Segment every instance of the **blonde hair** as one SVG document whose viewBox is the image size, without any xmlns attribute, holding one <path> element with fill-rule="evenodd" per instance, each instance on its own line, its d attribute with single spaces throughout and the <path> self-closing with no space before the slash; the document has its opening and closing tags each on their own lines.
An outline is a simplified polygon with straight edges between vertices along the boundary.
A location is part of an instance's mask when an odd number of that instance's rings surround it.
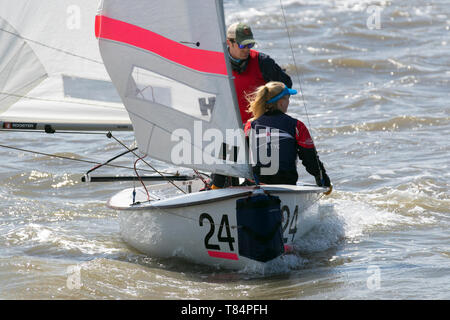
<svg viewBox="0 0 450 320">
<path fill-rule="evenodd" d="M 258 87 L 254 92 L 246 95 L 246 98 L 249 104 L 247 112 L 252 114 L 253 116 L 252 120 L 257 119 L 265 113 L 269 111 L 276 110 L 278 109 L 277 102 L 269 103 L 266 102 L 282 92 L 285 88 L 285 84 L 281 82 L 271 81 L 262 86 Z"/>
</svg>

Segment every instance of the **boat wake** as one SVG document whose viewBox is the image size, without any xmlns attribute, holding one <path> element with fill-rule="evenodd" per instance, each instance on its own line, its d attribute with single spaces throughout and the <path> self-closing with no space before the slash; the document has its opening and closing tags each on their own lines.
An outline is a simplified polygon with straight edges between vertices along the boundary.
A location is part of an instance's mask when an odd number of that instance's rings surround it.
<svg viewBox="0 0 450 320">
<path fill-rule="evenodd" d="M 394 211 L 379 207 L 369 202 L 366 195 L 362 194 L 356 197 L 340 191 L 333 199 L 323 200 L 319 206 L 319 217 L 314 221 L 314 225 L 309 232 L 296 240 L 290 252 L 271 261 L 263 266 L 250 266 L 240 271 L 241 274 L 270 276 L 298 271 L 316 269 L 321 267 L 338 266 L 347 262 L 349 258 L 345 258 L 345 253 L 339 254 L 346 245 L 358 244 L 366 239 L 376 232 L 382 232 L 396 228 L 402 228 L 405 224 L 405 218 Z"/>
</svg>

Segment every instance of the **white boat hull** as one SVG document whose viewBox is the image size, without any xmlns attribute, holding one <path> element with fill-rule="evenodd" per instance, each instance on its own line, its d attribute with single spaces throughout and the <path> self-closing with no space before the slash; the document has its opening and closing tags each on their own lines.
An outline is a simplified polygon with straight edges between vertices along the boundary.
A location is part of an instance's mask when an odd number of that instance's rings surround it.
<svg viewBox="0 0 450 320">
<path fill-rule="evenodd" d="M 237 200 L 265 192 L 280 198 L 282 213 L 281 229 L 285 252 L 289 251 L 294 241 L 309 231 L 317 221 L 318 209 L 317 201 L 325 189 L 312 186 L 296 186 L 278 185 L 276 186 L 264 186 L 258 191 L 251 187 L 238 187 L 192 193 L 178 196 L 163 200 L 148 201 L 147 194 L 143 188 L 136 189 L 135 203 L 141 201 L 133 205 L 132 188 L 121 191 L 109 200 L 108 206 L 118 210 L 122 237 L 132 247 L 152 257 L 180 257 L 197 263 L 232 269 L 241 269 L 266 263 L 242 255 L 239 246 L 239 235 L 237 219 Z"/>
</svg>

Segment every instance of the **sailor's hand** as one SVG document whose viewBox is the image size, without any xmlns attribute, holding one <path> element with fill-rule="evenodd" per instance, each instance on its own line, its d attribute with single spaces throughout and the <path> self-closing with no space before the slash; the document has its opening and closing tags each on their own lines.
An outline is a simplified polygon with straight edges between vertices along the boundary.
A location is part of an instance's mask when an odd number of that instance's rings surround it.
<svg viewBox="0 0 450 320">
<path fill-rule="evenodd" d="M 326 173 L 324 172 L 323 171 L 322 176 L 318 175 L 315 178 L 317 186 L 322 187 L 330 187 L 331 185 L 330 179 Z"/>
<path fill-rule="evenodd" d="M 324 195 L 328 195 L 327 196 L 331 194 L 333 189 L 333 185 L 331 183 L 328 190 L 329 191 L 324 192 Z"/>
</svg>

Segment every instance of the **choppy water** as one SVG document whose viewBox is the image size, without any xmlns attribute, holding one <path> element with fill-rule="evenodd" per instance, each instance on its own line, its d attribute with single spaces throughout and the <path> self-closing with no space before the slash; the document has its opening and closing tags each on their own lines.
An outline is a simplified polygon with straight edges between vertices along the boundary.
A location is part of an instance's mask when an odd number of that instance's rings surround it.
<svg viewBox="0 0 450 320">
<path fill-rule="evenodd" d="M 297 244 L 297 252 L 263 274 L 249 271 L 233 272 L 189 264 L 176 260 L 160 260 L 144 256 L 126 246 L 120 238 L 117 213 L 105 207 L 106 200 L 130 183 L 81 184 L 80 177 L 91 165 L 0 148 L 0 299 L 450 299 L 450 199 L 449 195 L 450 77 L 450 4 L 446 1 L 284 0 L 285 12 L 309 116 L 309 121 L 300 96 L 292 97 L 289 112 L 305 122 L 312 132 L 321 157 L 336 189 L 323 203 L 328 209 L 328 217 Z M 286 30 L 278 1 L 258 0 L 225 1 L 227 23 L 242 20 L 253 26 L 259 49 L 275 58 L 291 75 L 297 88 L 299 84 Z M 78 158 L 103 161 L 123 150 L 118 144 L 102 135 L 75 135 L 15 134 L 0 132 L 0 142 L 5 144 Z M 116 134 L 120 138 L 131 144 L 131 134 Z M 306 182 L 312 182 L 307 174 L 301 173 Z M 158 167 L 168 169 L 159 162 Z"/>
</svg>

